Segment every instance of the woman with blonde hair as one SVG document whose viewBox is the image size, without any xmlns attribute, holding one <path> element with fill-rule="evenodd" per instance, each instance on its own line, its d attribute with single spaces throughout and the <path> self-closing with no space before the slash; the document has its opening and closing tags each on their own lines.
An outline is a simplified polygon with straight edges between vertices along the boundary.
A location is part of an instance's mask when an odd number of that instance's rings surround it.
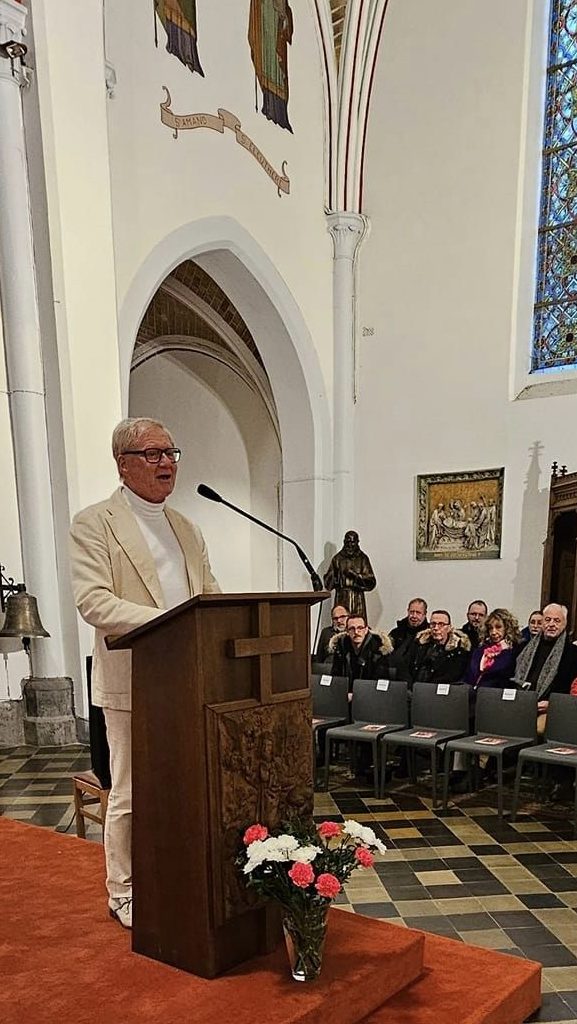
<svg viewBox="0 0 577 1024">
<path fill-rule="evenodd" d="M 522 641 L 518 620 L 505 608 L 496 608 L 487 618 L 484 625 L 485 638 L 482 644 L 473 651 L 464 681 L 476 689 L 481 686 L 500 687 L 507 687 L 514 674 L 517 655 Z"/>
</svg>

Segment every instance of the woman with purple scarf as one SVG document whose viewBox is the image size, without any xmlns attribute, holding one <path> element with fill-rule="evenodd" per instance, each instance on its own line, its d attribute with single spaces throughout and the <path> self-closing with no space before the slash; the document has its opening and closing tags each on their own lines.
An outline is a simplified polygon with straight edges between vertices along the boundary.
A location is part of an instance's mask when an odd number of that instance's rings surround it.
<svg viewBox="0 0 577 1024">
<path fill-rule="evenodd" d="M 501 687 L 508 687 L 514 674 L 517 655 L 522 640 L 518 621 L 507 609 L 497 608 L 488 617 L 485 623 L 486 638 L 480 646 L 473 651 L 464 681 L 476 691 L 480 686 Z"/>
</svg>

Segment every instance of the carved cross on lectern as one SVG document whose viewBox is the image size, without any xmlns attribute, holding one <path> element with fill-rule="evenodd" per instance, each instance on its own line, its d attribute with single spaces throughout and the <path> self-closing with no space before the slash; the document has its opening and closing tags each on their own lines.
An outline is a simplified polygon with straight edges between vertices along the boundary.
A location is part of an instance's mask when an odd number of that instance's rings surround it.
<svg viewBox="0 0 577 1024">
<path fill-rule="evenodd" d="M 272 656 L 276 654 L 289 653 L 293 652 L 293 635 L 271 635 L 270 612 L 270 603 L 265 601 L 258 604 L 258 636 L 254 637 L 232 639 L 227 642 L 227 653 L 230 658 L 258 657 L 259 661 L 259 687 L 258 700 L 262 703 L 270 703 L 272 699 Z"/>
</svg>

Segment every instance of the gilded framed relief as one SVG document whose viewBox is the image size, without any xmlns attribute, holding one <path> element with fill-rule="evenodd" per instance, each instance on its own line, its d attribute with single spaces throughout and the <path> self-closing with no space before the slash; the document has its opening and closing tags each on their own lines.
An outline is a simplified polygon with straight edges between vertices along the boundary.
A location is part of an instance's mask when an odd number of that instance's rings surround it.
<svg viewBox="0 0 577 1024">
<path fill-rule="evenodd" d="M 417 477 L 417 521 L 416 560 L 473 559 L 494 559 L 500 557 L 501 545 L 504 468 L 497 469 L 421 475 Z"/>
</svg>

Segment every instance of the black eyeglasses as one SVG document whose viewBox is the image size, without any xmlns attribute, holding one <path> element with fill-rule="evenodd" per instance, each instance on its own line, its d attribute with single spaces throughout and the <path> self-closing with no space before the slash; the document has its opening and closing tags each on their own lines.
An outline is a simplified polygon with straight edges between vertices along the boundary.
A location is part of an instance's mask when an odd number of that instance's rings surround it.
<svg viewBox="0 0 577 1024">
<path fill-rule="evenodd" d="M 129 455 L 143 456 L 148 463 L 157 464 L 161 461 L 163 454 L 167 457 L 169 461 L 175 463 L 179 461 L 182 453 L 180 449 L 175 447 L 167 448 L 149 448 L 142 450 L 126 450 L 120 454 Z"/>
</svg>

